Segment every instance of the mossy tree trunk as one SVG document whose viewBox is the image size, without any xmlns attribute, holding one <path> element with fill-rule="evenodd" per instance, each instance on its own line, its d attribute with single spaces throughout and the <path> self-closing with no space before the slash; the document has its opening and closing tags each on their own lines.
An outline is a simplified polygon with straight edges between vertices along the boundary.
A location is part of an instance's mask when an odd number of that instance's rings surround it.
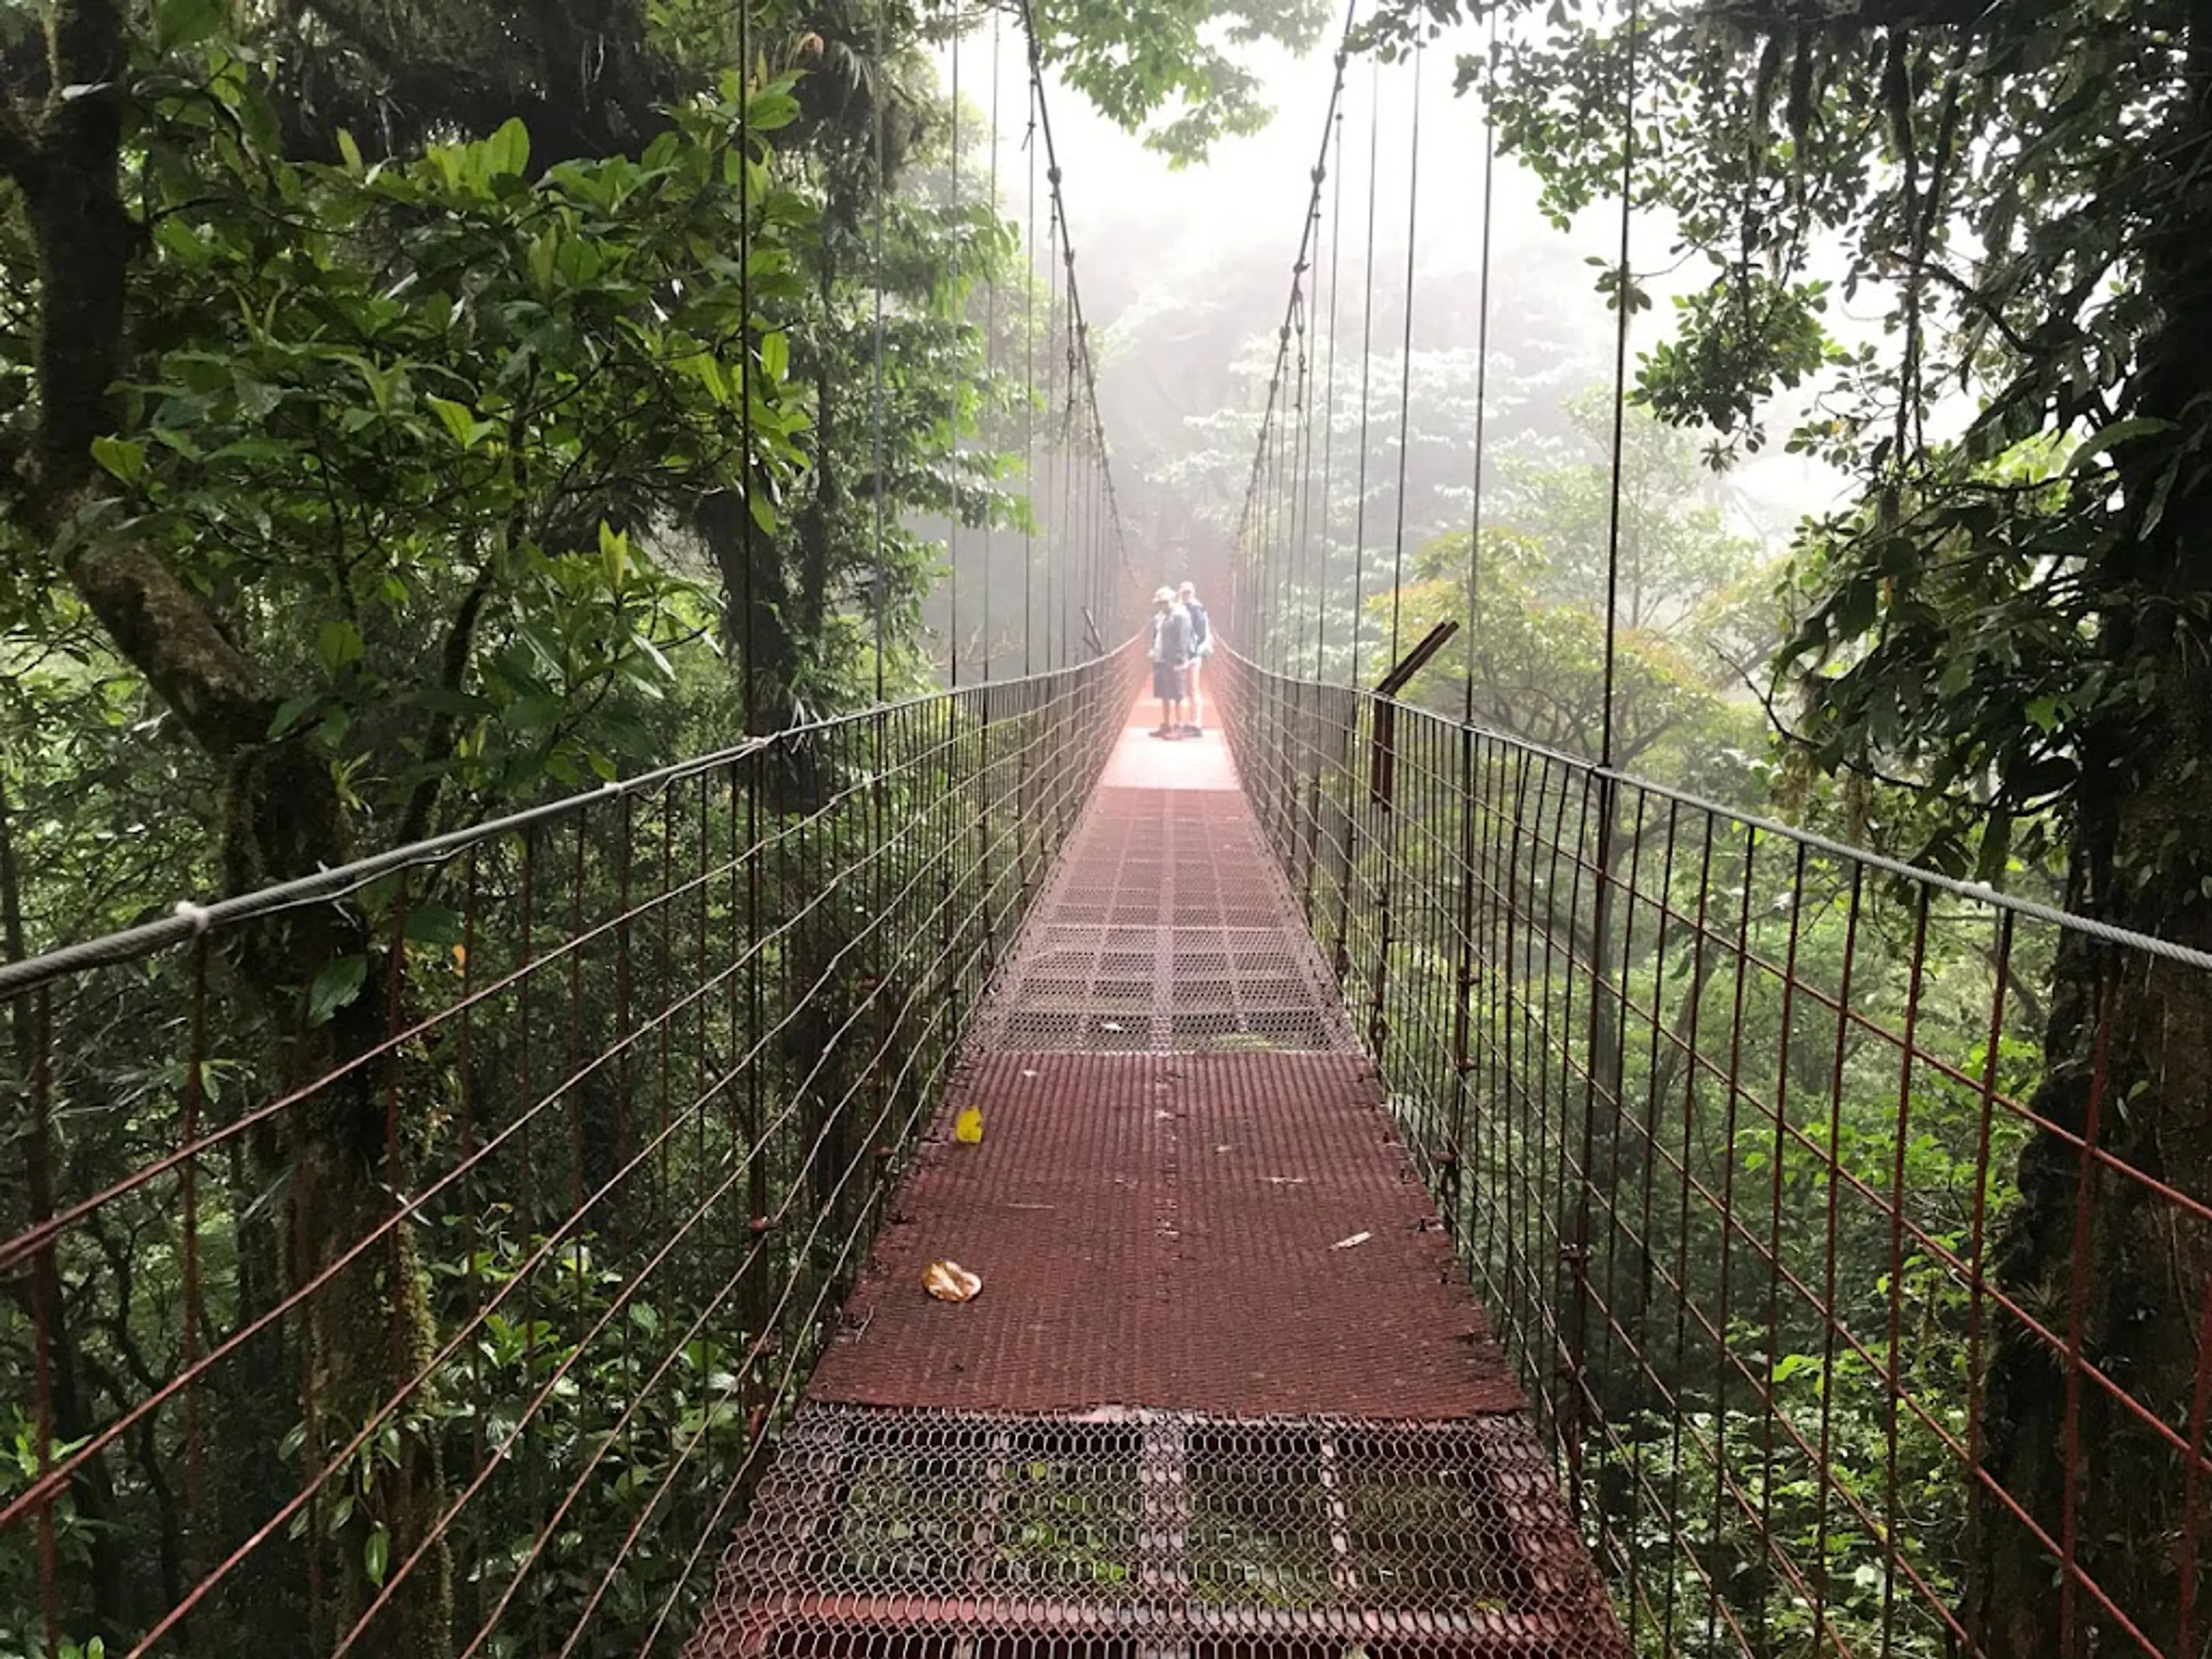
<svg viewBox="0 0 2212 1659">
<path fill-rule="evenodd" d="M 2069 935 L 2058 950 L 2046 1027 L 2046 1075 L 2031 1103 L 2047 1124 L 2022 1150 L 2014 1203 L 1995 1243 L 1996 1288 L 2046 1325 L 2048 1338 L 2002 1313 L 1983 1382 L 1984 1474 L 2060 1546 L 2161 1652 L 2180 1652 L 2185 1602 L 2194 1595 L 2196 1645 L 2207 1639 L 2208 1549 L 2201 1538 L 2189 1567 L 2184 1460 L 2130 1408 L 2071 1364 L 2069 1349 L 2160 1421 L 2185 1436 L 2197 1408 L 2202 1334 L 2212 1280 L 2212 1232 L 2147 1183 L 2162 1182 L 2200 1203 L 2212 1202 L 2212 975 L 2151 955 Z M 2084 573 L 2101 597 L 2100 653 L 2143 696 L 2137 718 L 2110 718 L 2087 735 L 2069 865 L 2069 908 L 2199 950 L 2212 949 L 2212 478 L 2185 445 L 2154 437 L 2115 448 L 2127 511 L 2121 532 Z M 2162 314 L 2120 411 L 2189 429 L 2212 396 L 2212 250 L 2202 235 L 2202 154 L 2212 137 L 2212 0 L 2196 0 L 2185 11 L 2186 118 L 2148 161 L 2174 201 L 2198 204 L 2148 239 L 2141 286 Z M 1990 1659 L 2081 1659 L 2140 1650 L 2002 1501 L 1977 1492 L 1966 1612 Z"/>
<path fill-rule="evenodd" d="M 143 233 L 123 201 L 121 145 L 130 56 L 126 13 L 119 0 L 58 0 L 47 15 L 48 66 L 43 93 L 0 97 L 0 167 L 17 187 L 39 270 L 35 428 L 7 484 L 8 506 L 24 534 L 57 547 L 76 589 L 113 642 L 224 775 L 224 868 L 233 891 L 344 862 L 350 846 L 347 819 L 327 758 L 307 739 L 270 740 L 278 701 L 232 631 L 157 553 L 97 523 L 106 495 L 92 446 L 118 424 L 113 386 L 127 374 L 128 295 Z M 412 1380 L 430 1350 L 426 1280 L 404 1226 L 368 1252 L 309 1297 L 302 1311 L 318 1438 L 335 1448 Z M 408 1182 L 400 1150 L 386 1145 L 380 1068 L 365 1067 L 289 1112 L 283 1145 L 292 1208 L 292 1283 L 301 1286 L 330 1268 L 362 1236 L 389 1223 Z M 299 1088 L 382 1036 L 380 1000 L 365 995 L 344 1018 L 314 1031 L 304 1029 L 304 989 L 332 957 L 364 949 L 357 923 L 333 908 L 251 928 L 237 939 L 240 965 L 280 1032 L 279 1086 Z M 416 1554 L 445 1495 L 434 1438 L 413 1426 L 429 1402 L 414 1395 L 392 1455 L 379 1462 L 353 1521 L 332 1541 L 333 1615 L 350 1622 L 374 1595 L 362 1565 L 369 1528 L 383 1524 L 393 1563 Z M 356 1651 L 400 1659 L 437 1659 L 449 1650 L 450 1562 L 443 1544 L 433 1542 Z M 265 1449 L 240 1453 L 270 1456 L 289 1424 L 272 1409 Z"/>
</svg>

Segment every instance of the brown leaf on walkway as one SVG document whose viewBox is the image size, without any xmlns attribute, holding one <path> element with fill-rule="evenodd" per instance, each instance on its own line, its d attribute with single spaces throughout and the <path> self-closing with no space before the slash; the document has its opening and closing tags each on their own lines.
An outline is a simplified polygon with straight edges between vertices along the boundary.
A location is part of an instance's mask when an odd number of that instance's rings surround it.
<svg viewBox="0 0 2212 1659">
<path fill-rule="evenodd" d="M 957 1262 L 948 1260 L 932 1261 L 923 1273 L 923 1285 L 931 1297 L 942 1301 L 962 1303 L 973 1299 L 981 1291 L 983 1283 L 979 1276 L 961 1267 Z"/>
</svg>

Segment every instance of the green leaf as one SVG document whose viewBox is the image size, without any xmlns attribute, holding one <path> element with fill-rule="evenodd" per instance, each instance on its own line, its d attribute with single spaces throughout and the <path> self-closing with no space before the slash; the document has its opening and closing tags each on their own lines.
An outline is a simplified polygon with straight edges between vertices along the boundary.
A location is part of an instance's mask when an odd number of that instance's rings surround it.
<svg viewBox="0 0 2212 1659">
<path fill-rule="evenodd" d="M 278 388 L 241 371 L 236 371 L 233 377 L 234 392 L 238 400 L 240 415 L 249 422 L 258 422 L 273 412 L 281 402 L 283 394 Z"/>
<path fill-rule="evenodd" d="M 268 736 L 273 740 L 282 738 L 298 727 L 321 703 L 319 694 L 308 694 L 289 698 L 282 702 L 272 719 Z"/>
<path fill-rule="evenodd" d="M 223 25 L 223 0 L 160 0 L 155 9 L 155 41 L 157 51 L 169 52 L 198 45 L 212 36 Z"/>
<path fill-rule="evenodd" d="M 364 653 L 363 641 L 356 628 L 349 621 L 339 619 L 325 623 L 318 633 L 318 655 L 327 673 L 335 677 L 345 667 L 362 659 Z"/>
<path fill-rule="evenodd" d="M 623 589 L 627 574 L 629 551 L 626 536 L 614 531 L 605 521 L 601 520 L 599 532 L 599 548 L 610 588 L 619 593 Z"/>
<path fill-rule="evenodd" d="M 463 942 L 463 921 L 459 915 L 449 906 L 435 903 L 423 903 L 409 908 L 404 931 L 407 941 L 447 949 Z"/>
<path fill-rule="evenodd" d="M 747 111 L 748 125 L 756 132 L 769 132 L 777 131 L 790 125 L 798 118 L 801 110 L 797 100 L 787 92 L 770 88 L 754 96 Z"/>
<path fill-rule="evenodd" d="M 397 392 L 404 376 L 404 371 L 398 364 L 387 368 L 381 368 L 364 359 L 356 362 L 356 366 L 366 382 L 379 412 L 388 415 L 392 410 Z"/>
<path fill-rule="evenodd" d="M 506 714 L 507 723 L 517 730 L 527 732 L 549 731 L 558 723 L 566 710 L 566 702 L 556 696 L 541 695 L 520 698 L 508 706 Z"/>
<path fill-rule="evenodd" d="M 1820 1362 L 1815 1356 L 1801 1353 L 1791 1353 L 1783 1357 L 1775 1367 L 1772 1376 L 1773 1382 L 1781 1383 L 1802 1372 L 1819 1370 Z"/>
<path fill-rule="evenodd" d="M 426 398 L 426 402 L 437 415 L 452 437 L 464 449 L 471 447 L 480 429 L 473 413 L 465 406 L 455 401 L 433 395 Z"/>
<path fill-rule="evenodd" d="M 2129 442 L 2173 429 L 2173 422 L 2155 417 L 2140 416 L 2120 419 L 2104 427 L 2090 436 L 2073 453 L 2066 469 L 2069 474 L 2081 471 L 2098 456 Z"/>
<path fill-rule="evenodd" d="M 143 442 L 102 435 L 94 440 L 92 448 L 94 459 L 104 469 L 125 483 L 136 483 L 143 471 L 147 449 Z"/>
<path fill-rule="evenodd" d="M 364 178 L 366 171 L 365 161 L 357 143 L 349 131 L 341 127 L 337 133 L 337 141 L 343 163 L 348 173 L 356 179 Z"/>
<path fill-rule="evenodd" d="M 385 1527 L 380 1523 L 372 1528 L 364 1544 L 364 1571 L 372 1584 L 380 1587 L 383 1584 L 388 1564 L 389 1535 Z"/>
<path fill-rule="evenodd" d="M 787 335 L 780 331 L 771 331 L 763 335 L 760 344 L 761 368 L 764 374 L 773 382 L 781 382 L 787 378 L 789 366 L 789 342 Z"/>
<path fill-rule="evenodd" d="M 151 432 L 152 440 L 192 461 L 204 459 L 204 452 L 186 434 L 170 428 L 157 426 Z"/>
<path fill-rule="evenodd" d="M 357 954 L 334 959 L 318 974 L 308 993 L 307 1021 L 311 1029 L 325 1024 L 337 1012 L 356 1000 L 366 981 L 368 963 L 366 956 Z"/>
<path fill-rule="evenodd" d="M 154 231 L 154 240 L 162 252 L 179 263 L 193 269 L 205 267 L 212 256 L 212 250 L 196 228 L 180 218 L 173 216 L 162 219 Z"/>
<path fill-rule="evenodd" d="M 521 176 L 526 167 L 530 147 L 527 129 L 520 118 L 510 118 L 486 141 L 485 154 L 490 176 L 495 178 L 503 175 Z"/>
<path fill-rule="evenodd" d="M 1872 578 L 1863 577 L 1851 583 L 1840 596 L 1835 608 L 1837 637 L 1853 641 L 1873 627 L 1878 611 L 1881 590 Z"/>
<path fill-rule="evenodd" d="M 2012 845 L 2013 817 L 2009 811 L 1998 808 L 1990 811 L 1982 832 L 1975 878 L 1984 884 L 1995 884 L 2005 873 Z"/>
<path fill-rule="evenodd" d="M 530 243 L 528 258 L 532 285 L 542 298 L 550 298 L 556 289 L 558 268 L 559 236 L 556 227 L 549 226 Z"/>
</svg>

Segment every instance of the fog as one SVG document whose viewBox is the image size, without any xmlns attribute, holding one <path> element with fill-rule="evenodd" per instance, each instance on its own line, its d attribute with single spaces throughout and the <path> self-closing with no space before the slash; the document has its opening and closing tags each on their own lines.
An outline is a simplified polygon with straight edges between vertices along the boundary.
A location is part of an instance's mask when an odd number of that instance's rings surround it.
<svg viewBox="0 0 2212 1659">
<path fill-rule="evenodd" d="M 1304 57 L 1249 48 L 1277 112 L 1264 131 L 1218 143 L 1206 163 L 1178 170 L 1062 86 L 1048 86 L 1048 103 L 1135 587 L 1192 576 L 1218 584 L 1229 564 L 1307 210 L 1333 82 L 1333 41 Z M 1424 544 L 1469 524 L 1480 319 L 1484 131 L 1480 99 L 1453 94 L 1455 50 L 1449 40 L 1414 65 L 1352 62 L 1329 149 L 1316 268 L 1304 280 L 1312 409 L 1335 409 L 1325 545 L 1342 548 L 1338 585 L 1356 563 L 1359 592 L 1386 590 Z M 1593 459 L 1566 411 L 1567 399 L 1613 388 L 1616 320 L 1595 284 L 1618 253 L 1618 205 L 1601 204 L 1564 233 L 1543 219 L 1533 178 L 1504 157 L 1497 163 L 1492 240 L 1486 476 L 1493 485 L 1513 457 Z M 1801 515 L 1836 505 L 1843 481 L 1781 446 L 1796 410 L 1775 411 L 1763 453 L 1722 475 L 1699 474 L 1694 488 L 1733 534 L 1779 554 Z M 1011 31 L 1000 42 L 998 171 L 1005 213 L 1019 225 L 1028 216 L 1025 58 Z M 1656 302 L 1635 319 L 1630 356 L 1658 337 L 1674 296 L 1706 279 L 1672 252 L 1667 227 L 1641 215 L 1632 229 L 1632 265 Z M 988 121 L 994 72 L 988 35 L 966 41 L 959 70 L 966 108 Z M 1365 495 L 1359 495 L 1362 380 L 1365 380 Z M 1411 233 L 1412 374 L 1404 360 Z M 1351 610 L 1350 590 L 1315 603 Z M 1037 224 L 1048 222 L 1039 159 Z M 1334 288 L 1334 397 L 1328 394 Z M 1401 391 L 1408 442 L 1399 454 Z"/>
</svg>

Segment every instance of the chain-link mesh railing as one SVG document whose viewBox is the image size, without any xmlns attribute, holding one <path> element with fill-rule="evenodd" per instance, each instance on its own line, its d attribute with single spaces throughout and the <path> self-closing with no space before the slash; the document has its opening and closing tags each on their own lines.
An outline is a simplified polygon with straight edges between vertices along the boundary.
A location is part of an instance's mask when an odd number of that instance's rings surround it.
<svg viewBox="0 0 2212 1659">
<path fill-rule="evenodd" d="M 1394 1110 L 1521 1370 L 1576 1509 L 1642 1650 L 1660 1655 L 2203 1655 L 2212 1638 L 2203 1595 L 2212 1344 L 2212 1218 L 2191 1125 L 2203 1121 L 2212 961 L 1918 872 L 1364 692 L 1293 679 L 1223 659 L 1221 703 L 1262 823 L 1391 1090 Z"/>
<path fill-rule="evenodd" d="M 915 700 L 778 734 L 697 763 L 45 958 L 0 968 L 0 1096 L 8 1103 L 0 1330 L 13 1447 L 0 1473 L 0 1652 L 239 1655 L 609 1655 L 677 1650 L 762 1461 L 762 1449 L 835 1322 L 916 1125 L 933 1107 L 970 1015 L 1121 728 L 1141 661 L 1127 649 L 1077 668 Z"/>
</svg>

